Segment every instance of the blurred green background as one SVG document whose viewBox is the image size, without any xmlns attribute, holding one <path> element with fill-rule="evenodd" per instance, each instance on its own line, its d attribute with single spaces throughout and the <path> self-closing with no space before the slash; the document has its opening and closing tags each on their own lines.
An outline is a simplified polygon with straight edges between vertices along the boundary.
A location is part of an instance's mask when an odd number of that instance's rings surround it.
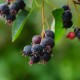
<svg viewBox="0 0 80 80">
<path fill-rule="evenodd" d="M 40 8 L 36 6 L 31 15 L 26 23 L 26 24 L 19 37 L 13 44 L 11 41 L 11 29 L 12 27 L 5 24 L 5 21 L 1 20 L 0 21 L 0 80 L 80 80 L 80 41 L 76 39 L 72 40 L 69 40 L 65 38 L 65 36 L 68 32 L 72 30 L 72 29 L 67 30 L 63 37 L 56 45 L 53 50 L 53 56 L 50 62 L 49 62 L 45 65 L 36 64 L 32 66 L 29 66 L 28 61 L 29 63 L 29 58 L 22 57 L 22 53 L 20 53 L 24 46 L 28 44 L 31 44 L 31 40 L 33 35 L 40 34 L 42 29 L 41 20 L 41 8 Z M 52 3 L 50 4 L 45 3 L 45 15 L 49 23 L 49 25 L 51 25 L 53 18 L 51 12 L 53 9 L 52 5 L 53 7 L 55 4 L 57 8 L 62 7 L 65 3 L 66 5 L 68 0 L 47 0 Z M 78 26 L 77 24 L 78 20 L 77 18 L 77 14 L 74 7 L 72 3 L 70 3 L 71 10 L 73 14 L 73 18 L 74 26 Z M 3 0 L 0 0 L 0 2 L 2 1 L 3 3 Z M 47 25 L 46 28 L 47 30 Z"/>
</svg>

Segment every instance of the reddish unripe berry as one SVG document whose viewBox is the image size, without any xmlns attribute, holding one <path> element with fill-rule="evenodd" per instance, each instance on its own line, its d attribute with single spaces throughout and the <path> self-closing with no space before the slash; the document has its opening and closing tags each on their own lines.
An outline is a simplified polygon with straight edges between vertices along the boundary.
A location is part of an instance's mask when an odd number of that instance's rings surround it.
<svg viewBox="0 0 80 80">
<path fill-rule="evenodd" d="M 36 44 L 40 44 L 41 40 L 41 36 L 39 35 L 35 35 L 34 37 L 33 35 L 32 41 L 33 45 Z"/>
<path fill-rule="evenodd" d="M 76 37 L 75 33 L 73 32 L 69 32 L 67 36 L 66 37 L 66 38 L 73 39 Z"/>
</svg>

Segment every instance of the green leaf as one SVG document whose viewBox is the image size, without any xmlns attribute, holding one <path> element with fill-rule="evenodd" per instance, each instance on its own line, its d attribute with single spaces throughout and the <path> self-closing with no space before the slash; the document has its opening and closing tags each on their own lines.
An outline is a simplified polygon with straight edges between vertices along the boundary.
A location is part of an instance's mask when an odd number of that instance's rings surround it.
<svg viewBox="0 0 80 80">
<path fill-rule="evenodd" d="M 12 29 L 12 42 L 13 42 L 17 39 L 21 32 L 25 24 L 25 22 L 26 22 L 29 15 L 29 12 L 25 10 L 21 11 L 17 16 L 16 19 L 13 24 Z"/>
<path fill-rule="evenodd" d="M 29 8 L 33 8 L 32 7 L 33 0 L 24 0 L 24 2 L 25 2 L 27 7 Z"/>
<path fill-rule="evenodd" d="M 34 0 L 35 3 L 37 7 L 42 7 L 42 0 Z"/>
<path fill-rule="evenodd" d="M 51 29 L 54 31 L 53 25 L 55 24 L 55 38 L 55 42 L 57 42 L 64 36 L 65 30 L 63 27 L 62 14 L 64 11 L 62 8 L 58 8 L 60 9 L 56 9 L 52 11 L 52 13 L 54 17 L 55 23 L 54 22 L 53 20 L 52 27 Z"/>
</svg>

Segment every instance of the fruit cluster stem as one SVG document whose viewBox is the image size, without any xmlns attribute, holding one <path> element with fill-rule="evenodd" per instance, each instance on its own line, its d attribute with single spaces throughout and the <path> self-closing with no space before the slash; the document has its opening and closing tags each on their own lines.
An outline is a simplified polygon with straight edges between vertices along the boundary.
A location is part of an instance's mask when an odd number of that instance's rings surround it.
<svg viewBox="0 0 80 80">
<path fill-rule="evenodd" d="M 44 0 L 42 2 L 42 33 L 41 34 L 43 39 L 44 37 L 45 30 L 44 27 L 45 18 L 44 15 Z"/>
</svg>

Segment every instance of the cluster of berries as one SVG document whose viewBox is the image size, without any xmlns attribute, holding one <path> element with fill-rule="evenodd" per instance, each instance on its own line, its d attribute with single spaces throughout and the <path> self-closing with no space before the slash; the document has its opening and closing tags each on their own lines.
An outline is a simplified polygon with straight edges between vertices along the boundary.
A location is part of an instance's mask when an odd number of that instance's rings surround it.
<svg viewBox="0 0 80 80">
<path fill-rule="evenodd" d="M 44 64 L 48 62 L 51 58 L 52 53 L 52 49 L 54 46 L 55 45 L 54 40 L 55 36 L 53 31 L 49 30 L 46 30 L 44 36 L 46 37 L 42 38 L 40 37 L 42 36 L 38 35 L 33 36 L 32 41 L 32 45 L 28 45 L 24 47 L 23 52 L 24 57 L 25 56 L 29 56 L 30 58 L 29 64 L 31 65 L 39 62 L 40 63 Z"/>
<path fill-rule="evenodd" d="M 12 22 L 16 19 L 16 15 L 17 15 L 19 11 L 24 9 L 26 5 L 23 0 L 16 0 L 15 2 L 10 5 L 8 3 L 2 4 L 0 4 L 0 15 L 6 18 L 6 20 L 8 24 L 12 24 Z"/>
<path fill-rule="evenodd" d="M 76 29 L 75 27 L 73 32 L 69 32 L 67 36 L 66 37 L 70 39 L 73 39 L 77 37 L 80 41 L 80 28 L 76 27 Z"/>
<path fill-rule="evenodd" d="M 64 11 L 62 15 L 63 24 L 63 28 L 67 28 L 65 29 L 70 28 L 71 28 L 71 27 L 73 24 L 72 19 L 71 21 L 72 17 L 72 12 L 71 14 L 70 9 L 68 5 L 64 5 L 63 7 Z"/>
</svg>

